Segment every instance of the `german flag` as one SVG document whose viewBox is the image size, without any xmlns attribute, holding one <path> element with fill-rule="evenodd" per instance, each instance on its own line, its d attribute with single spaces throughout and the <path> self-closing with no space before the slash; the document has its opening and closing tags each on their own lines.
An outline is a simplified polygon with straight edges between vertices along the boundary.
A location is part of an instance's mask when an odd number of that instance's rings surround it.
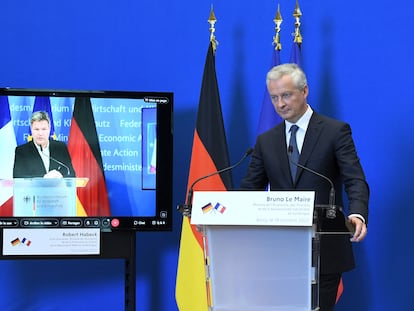
<svg viewBox="0 0 414 311">
<path fill-rule="evenodd" d="M 78 178 L 89 178 L 88 182 L 85 187 L 81 187 L 77 188 L 78 203 L 77 208 L 78 215 L 83 213 L 88 216 L 109 216 L 111 215 L 101 153 L 90 98 L 84 97 L 80 97 L 75 99 L 74 107 L 68 142 L 68 147 L 74 169 Z"/>
<path fill-rule="evenodd" d="M 196 179 L 229 166 L 229 159 L 217 81 L 215 66 L 215 42 L 210 42 L 206 59 L 199 103 L 197 117 L 197 121 L 194 135 L 189 173 L 187 194 L 189 188 Z M 206 281 L 204 254 L 202 236 L 191 223 L 188 217 L 183 218 L 176 286 L 176 301 L 180 311 L 199 311 L 208 310 L 208 306 L 211 305 L 209 290 L 209 285 Z M 211 191 L 228 190 L 232 189 L 232 179 L 231 172 L 214 175 L 201 181 L 194 186 L 194 190 L 207 190 Z"/>
<path fill-rule="evenodd" d="M 213 207 L 211 203 L 209 203 L 204 206 L 202 208 L 203 213 L 207 213 L 213 210 Z"/>
</svg>

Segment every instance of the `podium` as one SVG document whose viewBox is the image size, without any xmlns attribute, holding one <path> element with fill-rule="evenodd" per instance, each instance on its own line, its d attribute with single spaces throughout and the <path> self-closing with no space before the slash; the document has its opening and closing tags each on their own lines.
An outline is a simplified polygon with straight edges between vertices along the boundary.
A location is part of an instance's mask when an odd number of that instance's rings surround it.
<svg viewBox="0 0 414 311">
<path fill-rule="evenodd" d="M 314 191 L 278 191 L 274 192 L 252 191 L 196 191 L 194 195 L 191 216 L 191 223 L 197 226 L 202 231 L 205 251 L 206 273 L 209 295 L 209 310 L 220 311 L 290 311 L 319 310 L 318 293 L 319 257 L 318 238 L 314 222 Z"/>
<path fill-rule="evenodd" d="M 88 178 L 15 178 L 13 181 L 13 216 L 20 217 L 26 217 L 30 216 L 34 217 L 43 216 L 77 216 L 76 201 L 76 188 L 85 186 L 88 182 Z"/>
</svg>

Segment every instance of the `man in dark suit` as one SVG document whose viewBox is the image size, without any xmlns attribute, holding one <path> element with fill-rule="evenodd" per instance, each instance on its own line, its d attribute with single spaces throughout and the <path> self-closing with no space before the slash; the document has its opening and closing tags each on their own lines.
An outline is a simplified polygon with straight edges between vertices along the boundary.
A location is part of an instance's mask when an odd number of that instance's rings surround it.
<svg viewBox="0 0 414 311">
<path fill-rule="evenodd" d="M 266 84 L 275 110 L 285 120 L 278 125 L 263 134 L 258 136 L 247 172 L 241 183 L 241 188 L 247 190 L 263 190 L 270 184 L 270 190 L 310 190 L 315 191 L 315 205 L 325 205 L 329 203 L 331 185 L 328 181 L 293 164 L 295 161 L 301 165 L 311 169 L 327 177 L 333 182 L 336 192 L 335 205 L 343 206 L 342 190 L 343 186 L 347 194 L 349 205 L 347 220 L 354 227 L 355 231 L 352 237 L 345 235 L 322 235 L 320 247 L 321 254 L 320 271 L 320 311 L 326 311 L 333 310 L 338 287 L 342 273 L 354 268 L 354 261 L 351 242 L 359 242 L 364 239 L 367 233 L 369 188 L 355 148 L 350 126 L 346 123 L 323 116 L 313 111 L 306 101 L 309 91 L 306 77 L 303 71 L 296 64 L 284 64 L 272 68 L 267 75 Z M 344 219 L 340 217 L 332 219 L 327 218 L 325 214 L 320 213 L 322 230 L 327 231 L 342 232 L 346 230 Z M 296 139 L 292 141 L 291 126 L 296 126 L 294 132 Z M 298 154 L 295 159 L 292 144 L 294 144 Z M 292 177 L 291 171 L 296 171 Z"/>
<path fill-rule="evenodd" d="M 15 148 L 15 158 L 13 172 L 13 178 L 24 178 L 41 177 L 52 178 L 75 177 L 75 173 L 66 144 L 58 141 L 50 140 L 50 119 L 46 111 L 38 111 L 33 113 L 30 121 L 30 125 L 33 139 L 29 142 Z"/>
</svg>

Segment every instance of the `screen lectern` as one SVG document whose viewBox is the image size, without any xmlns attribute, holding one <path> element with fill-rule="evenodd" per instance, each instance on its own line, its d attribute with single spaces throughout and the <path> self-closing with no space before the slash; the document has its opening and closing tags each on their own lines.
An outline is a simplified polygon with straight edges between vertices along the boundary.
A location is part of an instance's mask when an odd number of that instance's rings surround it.
<svg viewBox="0 0 414 311">
<path fill-rule="evenodd" d="M 34 217 L 45 216 L 77 216 L 76 188 L 85 186 L 88 182 L 88 178 L 14 178 L 13 211 L 13 216 L 21 217 L 30 216 Z"/>
<path fill-rule="evenodd" d="M 196 191 L 194 195 L 191 216 L 191 223 L 198 226 L 203 231 L 206 268 L 206 279 L 209 285 L 209 310 L 220 311 L 236 310 L 241 311 L 301 311 L 318 310 L 318 296 L 319 252 L 314 221 L 314 191 L 278 191 L 274 192 L 252 191 Z"/>
</svg>

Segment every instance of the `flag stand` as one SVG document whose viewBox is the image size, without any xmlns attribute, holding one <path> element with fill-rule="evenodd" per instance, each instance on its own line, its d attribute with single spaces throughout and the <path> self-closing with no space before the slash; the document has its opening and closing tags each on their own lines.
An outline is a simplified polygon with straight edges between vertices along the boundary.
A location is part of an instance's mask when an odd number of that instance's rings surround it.
<svg viewBox="0 0 414 311">
<path fill-rule="evenodd" d="M 37 259 L 41 260 L 56 259 L 96 259 L 124 259 L 124 275 L 125 311 L 136 311 L 136 232 L 127 230 L 125 231 L 105 232 L 101 232 L 100 241 L 101 239 L 101 251 L 99 255 L 29 255 L 25 256 L 9 255 L 5 256 L 1 251 L 0 256 L 0 260 L 30 260 Z M 0 231 L 0 244 L 3 249 L 3 227 Z"/>
</svg>

